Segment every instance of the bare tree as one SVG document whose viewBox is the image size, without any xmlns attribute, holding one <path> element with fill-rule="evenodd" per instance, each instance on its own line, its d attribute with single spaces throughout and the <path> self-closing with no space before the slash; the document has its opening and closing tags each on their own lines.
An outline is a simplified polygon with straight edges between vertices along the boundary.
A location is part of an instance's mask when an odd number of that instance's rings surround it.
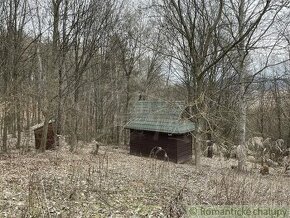
<svg viewBox="0 0 290 218">
<path fill-rule="evenodd" d="M 249 70 L 250 53 L 259 48 L 259 44 L 262 48 L 265 46 L 260 44 L 260 43 L 265 35 L 266 35 L 273 24 L 278 13 L 280 12 L 284 5 L 270 5 L 271 1 L 267 1 L 266 4 L 258 2 L 254 4 L 252 2 L 244 0 L 239 0 L 235 1 L 230 1 L 227 6 L 228 10 L 225 16 L 227 20 L 231 21 L 231 25 L 228 31 L 233 39 L 241 38 L 235 49 L 235 53 L 230 53 L 234 56 L 236 52 L 237 58 L 235 59 L 236 63 L 232 62 L 232 66 L 238 77 L 238 84 L 239 89 L 238 94 L 238 117 L 237 121 L 238 131 L 238 143 L 241 147 L 241 151 L 245 154 L 246 148 L 245 146 L 246 142 L 247 107 L 247 90 L 253 81 L 255 77 L 268 67 L 268 60 L 276 43 L 268 46 L 268 56 L 263 67 L 256 72 Z M 241 159 L 238 160 L 238 169 L 241 170 L 245 167 L 245 160 L 241 154 Z M 260 16 L 259 12 L 264 10 L 268 14 L 267 21 Z M 259 19 L 254 28 L 249 29 L 254 19 Z M 264 30 L 261 30 L 262 26 Z"/>
<path fill-rule="evenodd" d="M 12 128 L 13 136 L 17 131 L 17 139 L 16 148 L 20 148 L 22 125 L 22 112 L 21 101 L 22 97 L 21 90 L 22 82 L 25 75 L 24 71 L 25 69 L 23 61 L 25 58 L 27 48 L 29 45 L 25 44 L 25 27 L 27 20 L 27 1 L 25 0 L 19 1 L 11 0 L 3 2 L 0 6 L 3 12 L 2 21 L 2 49 L 2 74 L 4 83 L 3 92 L 3 96 L 5 96 L 4 103 L 3 133 L 3 150 L 7 151 L 7 138 L 8 130 Z"/>
<path fill-rule="evenodd" d="M 266 1 L 262 8 L 258 11 L 256 15 L 251 21 L 251 25 L 245 28 L 242 34 L 238 35 L 236 32 L 234 39 L 230 39 L 226 38 L 226 43 L 220 47 L 216 45 L 216 36 L 221 37 L 222 32 L 217 30 L 221 30 L 223 26 L 228 24 L 221 23 L 223 17 L 225 4 L 224 0 L 216 1 L 198 1 L 188 0 L 184 1 L 176 0 L 164 0 L 161 4 L 156 6 L 157 10 L 161 17 L 163 32 L 167 36 L 171 46 L 171 51 L 168 55 L 174 58 L 182 65 L 183 74 L 182 78 L 187 88 L 188 104 L 191 105 L 190 117 L 196 124 L 197 128 L 196 139 L 197 143 L 194 144 L 195 150 L 195 161 L 196 165 L 200 165 L 200 158 L 202 138 L 202 134 L 206 126 L 206 122 L 204 110 L 206 107 L 204 100 L 204 86 L 205 80 L 211 71 L 221 60 L 247 37 L 257 26 L 267 11 L 270 5 L 270 0 Z"/>
<path fill-rule="evenodd" d="M 146 31 L 144 26 L 141 22 L 141 17 L 136 13 L 132 14 L 130 13 L 126 13 L 123 19 L 123 22 L 121 26 L 122 30 L 118 35 L 117 40 L 119 47 L 121 55 L 121 66 L 123 70 L 125 78 L 125 87 L 126 85 L 125 92 L 125 103 L 124 110 L 125 118 L 123 122 L 125 123 L 129 120 L 127 116 L 129 111 L 129 106 L 131 98 L 131 88 L 132 78 L 137 72 L 136 68 L 138 63 L 144 55 L 144 50 L 142 47 L 142 42 L 145 38 L 145 31 Z M 124 144 L 127 144 L 128 135 L 125 131 L 124 136 Z M 136 22 L 137 19 L 140 22 Z"/>
</svg>

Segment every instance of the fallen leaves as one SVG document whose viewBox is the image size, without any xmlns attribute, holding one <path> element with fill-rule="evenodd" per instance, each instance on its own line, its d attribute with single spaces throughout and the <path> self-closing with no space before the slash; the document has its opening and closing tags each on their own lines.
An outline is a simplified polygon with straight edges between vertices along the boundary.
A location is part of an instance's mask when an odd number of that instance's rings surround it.
<svg viewBox="0 0 290 218">
<path fill-rule="evenodd" d="M 197 170 L 191 163 L 183 164 L 176 164 L 148 158 L 144 158 L 130 155 L 122 150 L 101 146 L 98 155 L 90 155 L 90 150 L 85 148 L 75 153 L 69 153 L 68 148 L 42 153 L 30 153 L 22 155 L 12 153 L 9 157 L 0 155 L 0 217 L 42 217 L 79 217 L 136 216 L 144 216 L 162 217 L 169 214 L 168 208 L 175 208 L 177 212 L 186 205 L 201 204 L 216 204 L 235 201 L 239 202 L 239 194 L 244 196 L 249 195 L 244 200 L 249 203 L 254 202 L 258 204 L 267 199 L 272 202 L 290 204 L 289 187 L 284 188 L 289 179 L 282 177 L 277 182 L 271 174 L 268 178 L 260 178 L 258 172 L 246 175 L 233 174 L 230 168 L 231 163 L 216 159 L 204 159 L 204 165 Z M 182 188 L 182 202 L 172 203 Z M 284 191 L 278 191 L 283 187 Z M 241 194 L 243 190 L 247 193 Z M 227 190 L 230 195 L 226 195 Z"/>
</svg>

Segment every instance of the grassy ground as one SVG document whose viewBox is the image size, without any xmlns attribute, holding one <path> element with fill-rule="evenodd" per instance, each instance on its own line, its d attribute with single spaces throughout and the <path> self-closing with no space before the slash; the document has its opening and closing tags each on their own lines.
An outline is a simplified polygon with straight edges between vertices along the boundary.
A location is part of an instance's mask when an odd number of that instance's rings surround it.
<svg viewBox="0 0 290 218">
<path fill-rule="evenodd" d="M 114 149 L 110 147 L 101 147 L 99 154 L 95 156 L 90 154 L 91 148 L 83 148 L 73 154 L 69 152 L 67 147 L 63 147 L 62 149 L 41 154 L 34 151 L 27 154 L 12 153 L 0 156 L 0 217 L 130 217 L 134 216 L 140 217 L 144 216 L 161 217 L 167 216 L 176 217 L 182 216 L 187 217 L 186 209 L 190 205 L 261 205 L 290 206 L 290 178 L 282 175 L 282 168 L 270 169 L 270 174 L 265 176 L 260 175 L 258 169 L 253 169 L 249 164 L 247 173 L 238 173 L 230 167 L 237 164 L 235 160 L 222 160 L 218 158 L 209 159 L 203 157 L 201 168 L 196 168 L 192 163 L 176 164 L 142 157 L 132 156 L 124 149 Z"/>
</svg>

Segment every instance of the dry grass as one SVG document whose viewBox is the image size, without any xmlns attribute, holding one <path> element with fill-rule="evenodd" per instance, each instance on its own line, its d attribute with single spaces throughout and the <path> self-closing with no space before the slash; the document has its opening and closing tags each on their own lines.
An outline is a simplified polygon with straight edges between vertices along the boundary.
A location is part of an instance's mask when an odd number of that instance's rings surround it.
<svg viewBox="0 0 290 218">
<path fill-rule="evenodd" d="M 277 205 L 290 206 L 290 178 L 282 176 L 279 170 L 271 169 L 270 175 L 263 176 L 258 173 L 258 169 L 244 173 L 238 173 L 231 169 L 234 160 L 225 161 L 217 158 L 211 159 L 204 158 L 202 166 L 198 169 L 190 163 L 184 164 L 179 164 L 128 155 L 126 150 L 101 147 L 98 155 L 90 155 L 90 148 L 83 148 L 73 155 L 66 147 L 56 151 L 48 151 L 43 154 L 32 152 L 25 154 L 12 153 L 8 156 L 0 154 L 0 217 L 106 217 L 112 215 L 116 217 L 145 216 L 161 217 L 168 216 L 185 216 L 187 205 L 231 205 L 235 204 L 262 205 Z"/>
</svg>

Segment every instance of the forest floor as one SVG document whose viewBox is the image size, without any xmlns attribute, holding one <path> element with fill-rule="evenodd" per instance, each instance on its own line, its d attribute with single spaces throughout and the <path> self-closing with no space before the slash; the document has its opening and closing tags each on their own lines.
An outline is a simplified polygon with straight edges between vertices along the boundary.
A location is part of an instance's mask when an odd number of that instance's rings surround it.
<svg viewBox="0 0 290 218">
<path fill-rule="evenodd" d="M 119 148 L 115 149 L 111 146 L 104 146 L 100 148 L 98 156 L 91 154 L 91 147 L 86 146 L 75 153 L 69 152 L 69 147 L 63 147 L 57 150 L 40 153 L 34 151 L 24 154 L 13 152 L 6 154 L 0 154 L 0 217 L 125 217 L 160 217 L 169 216 L 173 217 L 188 216 L 187 209 L 194 205 L 255 205 L 290 206 L 290 177 L 284 177 L 282 168 L 270 169 L 270 174 L 263 176 L 259 173 L 259 169 L 248 166 L 248 171 L 243 173 L 236 172 L 231 166 L 237 164 L 235 160 L 224 160 L 216 157 L 212 159 L 202 158 L 202 166 L 197 168 L 191 163 L 179 164 L 148 158 L 129 155 L 127 150 Z"/>
</svg>

